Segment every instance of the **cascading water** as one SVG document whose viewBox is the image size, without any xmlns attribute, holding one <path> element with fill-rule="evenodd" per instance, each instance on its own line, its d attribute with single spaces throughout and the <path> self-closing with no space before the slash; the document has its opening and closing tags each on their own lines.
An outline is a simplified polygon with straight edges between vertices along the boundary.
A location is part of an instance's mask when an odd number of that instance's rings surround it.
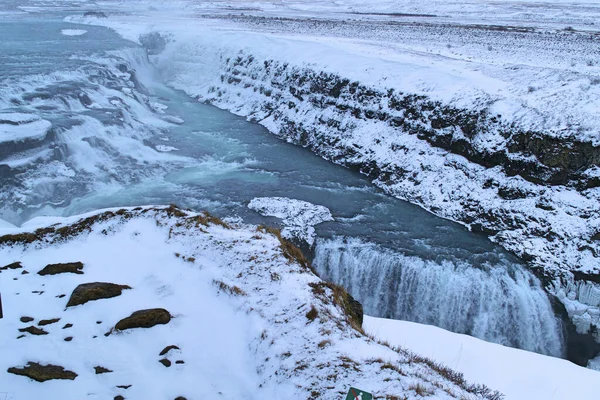
<svg viewBox="0 0 600 400">
<path fill-rule="evenodd" d="M 364 307 L 366 313 L 376 316 L 405 320 L 434 325 L 454 332 L 467 334 L 492 342 L 559 357 L 564 354 L 561 324 L 554 315 L 549 301 L 536 277 L 516 264 L 498 265 L 475 268 L 466 263 L 443 261 L 439 263 L 396 253 L 373 244 L 365 243 L 357 239 L 337 239 L 319 240 L 315 250 L 314 265 L 323 278 L 344 286 Z"/>
</svg>

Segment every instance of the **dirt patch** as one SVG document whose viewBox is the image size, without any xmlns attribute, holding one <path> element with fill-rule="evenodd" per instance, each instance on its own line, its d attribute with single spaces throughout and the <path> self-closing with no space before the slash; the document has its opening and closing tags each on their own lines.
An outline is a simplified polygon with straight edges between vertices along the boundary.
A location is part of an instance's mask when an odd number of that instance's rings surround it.
<svg viewBox="0 0 600 400">
<path fill-rule="evenodd" d="M 120 285 L 112 283 L 95 282 L 93 283 L 89 283 L 78 285 L 72 293 L 67 305 L 67 307 L 75 306 L 87 303 L 87 302 L 102 299 L 106 299 L 116 297 L 122 295 L 122 290 L 131 289 L 131 287 L 124 285 Z"/>
<path fill-rule="evenodd" d="M 66 263 L 50 264 L 37 273 L 42 276 L 50 275 L 54 275 L 64 273 L 84 274 L 82 270 L 84 265 L 80 262 L 74 262 L 70 263 Z"/>
<path fill-rule="evenodd" d="M 135 328 L 149 328 L 156 325 L 169 323 L 171 319 L 171 315 L 167 310 L 160 308 L 153 309 L 141 310 L 135 312 L 128 317 L 121 320 L 116 324 L 115 329 L 120 331 Z"/>
<path fill-rule="evenodd" d="M 63 367 L 49 364 L 47 365 L 43 365 L 33 362 L 28 362 L 27 366 L 20 368 L 16 367 L 12 367 L 7 370 L 8 372 L 16 375 L 25 376 L 39 382 L 45 382 L 45 381 L 58 379 L 65 380 L 74 380 L 78 375 L 74 372 L 66 370 Z"/>
</svg>

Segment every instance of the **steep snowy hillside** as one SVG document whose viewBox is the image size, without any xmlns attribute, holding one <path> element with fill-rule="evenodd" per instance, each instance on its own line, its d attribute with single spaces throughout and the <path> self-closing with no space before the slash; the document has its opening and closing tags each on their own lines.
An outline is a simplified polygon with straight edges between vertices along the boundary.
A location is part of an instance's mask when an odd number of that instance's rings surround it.
<svg viewBox="0 0 600 400">
<path fill-rule="evenodd" d="M 121 12 L 100 19 L 95 15 L 69 17 L 68 21 L 111 26 L 125 37 L 144 44 L 168 83 L 196 98 L 255 120 L 283 139 L 309 148 L 324 158 L 365 173 L 390 194 L 419 205 L 440 216 L 460 222 L 484 234 L 527 261 L 551 295 L 561 301 L 579 333 L 598 336 L 600 324 L 600 190 L 600 120 L 596 105 L 600 103 L 599 37 L 593 21 L 600 15 L 597 2 L 567 4 L 522 2 L 489 3 L 384 1 L 368 7 L 358 2 L 213 2 L 189 1 L 162 8 L 158 3 L 144 2 L 130 15 L 124 2 L 110 2 L 110 7 Z"/>
<path fill-rule="evenodd" d="M 162 207 L 113 210 L 66 219 L 40 219 L 30 222 L 24 229 L 6 228 L 0 238 L 0 291 L 5 315 L 0 321 L 0 390 L 8 399 L 80 399 L 84 398 L 193 399 L 218 396 L 225 399 L 294 398 L 328 399 L 343 398 L 351 385 L 373 392 L 378 398 L 496 399 L 501 397 L 484 386 L 467 384 L 461 375 L 404 349 L 393 349 L 366 336 L 362 330 L 362 307 L 340 288 L 319 280 L 299 251 L 272 229 L 253 226 L 233 226 L 208 215 Z"/>
</svg>

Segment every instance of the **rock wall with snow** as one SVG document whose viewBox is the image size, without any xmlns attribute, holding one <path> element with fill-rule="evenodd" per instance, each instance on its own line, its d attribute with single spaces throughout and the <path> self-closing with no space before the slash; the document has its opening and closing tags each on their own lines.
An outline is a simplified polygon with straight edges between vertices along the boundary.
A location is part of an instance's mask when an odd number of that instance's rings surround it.
<svg viewBox="0 0 600 400">
<path fill-rule="evenodd" d="M 325 158 L 366 174 L 390 194 L 420 205 L 438 215 L 458 221 L 484 233 L 528 262 L 532 269 L 544 282 L 548 291 L 564 304 L 579 333 L 593 332 L 600 323 L 598 272 L 600 268 L 600 213 L 597 205 L 600 198 L 593 172 L 598 162 L 598 149 L 589 142 L 549 137 L 543 132 L 524 131 L 514 124 L 479 108 L 460 108 L 420 95 L 404 92 L 401 87 L 370 86 L 310 63 L 295 64 L 259 56 L 246 47 L 238 50 L 231 42 L 199 40 L 199 44 L 173 43 L 169 51 L 155 60 L 171 83 L 199 99 L 242 115 L 262 124 L 284 140 L 306 147 Z M 182 70 L 182 61 L 175 54 L 188 54 L 192 48 L 200 52 L 197 56 L 202 62 Z M 202 85 L 185 86 L 191 75 L 202 81 Z"/>
</svg>

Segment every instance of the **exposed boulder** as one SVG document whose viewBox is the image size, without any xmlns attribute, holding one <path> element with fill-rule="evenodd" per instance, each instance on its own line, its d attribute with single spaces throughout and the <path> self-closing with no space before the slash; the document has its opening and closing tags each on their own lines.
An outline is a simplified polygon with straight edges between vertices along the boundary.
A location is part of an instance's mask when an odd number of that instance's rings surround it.
<svg viewBox="0 0 600 400">
<path fill-rule="evenodd" d="M 60 321 L 60 318 L 56 318 L 52 319 L 42 320 L 38 323 L 39 326 L 43 326 L 53 324 Z"/>
<path fill-rule="evenodd" d="M 34 318 L 26 316 L 24 316 L 20 318 L 20 320 L 22 323 L 26 323 L 30 322 L 34 320 Z"/>
<path fill-rule="evenodd" d="M 168 353 L 169 351 L 174 350 L 180 350 L 180 348 L 178 346 L 174 345 L 170 345 L 166 347 L 159 353 L 159 356 L 162 356 Z"/>
<path fill-rule="evenodd" d="M 21 262 L 15 262 L 13 263 L 12 263 L 0 268 L 0 272 L 1 271 L 12 269 L 19 269 L 23 268 Z"/>
<path fill-rule="evenodd" d="M 47 365 L 43 365 L 33 362 L 28 362 L 27 366 L 21 368 L 15 367 L 8 368 L 8 372 L 17 375 L 25 376 L 39 382 L 44 382 L 50 380 L 60 379 L 65 380 L 74 380 L 78 375 L 74 372 L 66 370 L 63 367 L 49 364 Z"/>
<path fill-rule="evenodd" d="M 99 374 L 110 373 L 114 371 L 108 369 L 101 366 L 95 366 L 94 369 L 96 374 Z"/>
<path fill-rule="evenodd" d="M 120 285 L 112 283 L 95 282 L 78 285 L 72 293 L 67 305 L 67 307 L 75 306 L 87 303 L 87 302 L 102 299 L 106 299 L 116 297 L 122 295 L 122 290 L 131 289 L 131 287 L 124 285 Z"/>
<path fill-rule="evenodd" d="M 38 328 L 34 326 L 30 326 L 26 328 L 19 329 L 19 332 L 25 332 L 30 333 L 30 334 L 39 336 L 40 335 L 46 335 L 49 333 L 48 332 L 42 329 Z"/>
<path fill-rule="evenodd" d="M 167 310 L 160 308 L 156 308 L 154 309 L 140 310 L 133 313 L 128 317 L 121 320 L 116 324 L 115 329 L 120 331 L 135 328 L 149 328 L 159 324 L 166 324 L 170 322 L 171 316 Z"/>
<path fill-rule="evenodd" d="M 64 273 L 84 274 L 82 270 L 84 265 L 80 262 L 71 262 L 73 263 L 67 263 L 50 264 L 37 273 L 42 276 L 49 275 L 54 275 Z"/>
</svg>

